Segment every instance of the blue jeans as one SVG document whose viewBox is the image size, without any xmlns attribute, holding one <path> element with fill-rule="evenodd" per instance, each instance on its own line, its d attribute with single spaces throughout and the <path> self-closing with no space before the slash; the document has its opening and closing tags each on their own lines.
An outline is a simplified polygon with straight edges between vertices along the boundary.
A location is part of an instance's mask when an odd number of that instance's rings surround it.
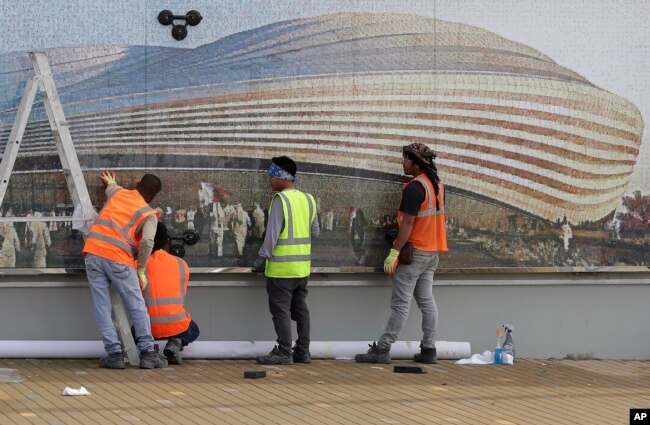
<svg viewBox="0 0 650 425">
<path fill-rule="evenodd" d="M 399 265 L 397 271 L 393 277 L 392 294 L 390 307 L 391 311 L 385 330 L 377 342 L 377 346 L 382 349 L 390 349 L 391 345 L 396 341 L 407 320 L 413 296 L 422 313 L 422 322 L 423 338 L 420 345 L 424 348 L 434 348 L 436 336 L 438 316 L 438 310 L 433 296 L 432 289 L 434 272 L 438 265 L 438 253 L 414 249 L 412 263 L 408 265 Z"/>
<path fill-rule="evenodd" d="M 183 347 L 187 346 L 192 342 L 197 339 L 200 334 L 200 331 L 198 326 L 194 320 L 191 320 L 187 329 L 179 334 L 166 337 L 159 338 L 155 338 L 155 340 L 168 340 L 174 338 L 180 339 Z M 136 342 L 139 341 L 135 335 L 135 330 L 132 326 L 131 331 Z"/>
<path fill-rule="evenodd" d="M 176 338 L 180 339 L 183 347 L 187 346 L 190 343 L 197 339 L 200 333 L 199 327 L 194 320 L 191 320 L 187 330 L 176 335 L 168 337 L 167 339 Z"/>
<path fill-rule="evenodd" d="M 111 285 L 115 288 L 122 300 L 126 311 L 133 326 L 138 341 L 137 346 L 140 351 L 153 349 L 154 340 L 151 334 L 150 321 L 135 268 L 112 261 L 92 254 L 87 254 L 85 258 L 86 271 L 94 307 L 94 315 L 103 340 L 105 350 L 110 354 L 123 351 L 111 314 L 112 308 L 110 293 Z"/>
</svg>

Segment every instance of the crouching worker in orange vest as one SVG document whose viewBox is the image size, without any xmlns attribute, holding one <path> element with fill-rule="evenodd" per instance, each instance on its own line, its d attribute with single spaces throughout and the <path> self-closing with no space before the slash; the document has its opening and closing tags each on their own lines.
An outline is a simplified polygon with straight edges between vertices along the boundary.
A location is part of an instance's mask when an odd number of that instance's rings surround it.
<svg viewBox="0 0 650 425">
<path fill-rule="evenodd" d="M 152 248 L 158 220 L 156 211 L 148 205 L 162 188 L 162 184 L 159 178 L 151 174 L 145 174 L 137 184 L 135 190 L 128 190 L 116 184 L 115 175 L 109 172 L 103 172 L 100 177 L 106 187 L 107 201 L 90 229 L 82 252 L 85 257 L 85 266 L 94 308 L 94 313 L 108 356 L 100 360 L 100 367 L 114 369 L 124 369 L 124 353 L 111 316 L 112 309 L 110 288 L 114 287 L 123 301 L 125 309 L 135 330 L 135 334 L 138 339 L 137 345 L 140 352 L 140 368 L 149 369 L 165 367 L 167 362 L 159 357 L 155 349 L 146 307 L 141 290 L 147 287 L 145 270 Z M 139 265 L 136 272 L 136 257 Z"/>
<path fill-rule="evenodd" d="M 185 310 L 184 303 L 190 275 L 187 263 L 181 258 L 169 254 L 170 242 L 167 228 L 164 223 L 158 222 L 152 252 L 146 267 L 146 273 L 149 284 L 143 292 L 151 322 L 152 334 L 155 340 L 164 339 L 168 340 L 163 352 L 170 364 L 182 364 L 181 350 L 198 337 L 200 332 L 197 324 L 191 318 L 190 314 Z"/>
</svg>

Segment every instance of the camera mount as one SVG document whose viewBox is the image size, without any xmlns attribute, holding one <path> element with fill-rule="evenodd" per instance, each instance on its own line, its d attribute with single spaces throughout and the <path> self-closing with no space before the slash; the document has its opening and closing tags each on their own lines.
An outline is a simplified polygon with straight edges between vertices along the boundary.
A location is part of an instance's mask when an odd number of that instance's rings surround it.
<svg viewBox="0 0 650 425">
<path fill-rule="evenodd" d="M 191 246 L 196 244 L 200 239 L 199 234 L 195 230 L 189 229 L 183 232 L 182 236 L 175 236 L 168 234 L 170 242 L 170 251 L 169 253 L 180 258 L 183 258 L 185 254 L 185 245 Z M 174 242 L 175 240 L 181 243 Z"/>
<path fill-rule="evenodd" d="M 195 10 L 191 10 L 184 15 L 175 15 L 169 10 L 162 10 L 158 15 L 158 20 L 160 24 L 167 26 L 172 25 L 172 37 L 178 41 L 183 40 L 187 35 L 187 25 L 194 26 L 198 25 L 201 21 L 203 19 L 199 12 Z M 186 24 L 173 24 L 174 20 L 184 20 Z"/>
</svg>

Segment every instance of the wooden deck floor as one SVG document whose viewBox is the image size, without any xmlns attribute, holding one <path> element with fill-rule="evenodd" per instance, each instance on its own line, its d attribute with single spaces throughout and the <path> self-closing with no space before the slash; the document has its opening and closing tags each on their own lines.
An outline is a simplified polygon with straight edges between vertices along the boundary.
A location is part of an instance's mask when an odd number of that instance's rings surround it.
<svg viewBox="0 0 650 425">
<path fill-rule="evenodd" d="M 0 383 L 0 424 L 234 424 L 249 423 L 272 424 L 551 424 L 628 424 L 630 408 L 650 407 L 650 361 L 583 361 L 519 360 L 515 366 L 457 366 L 450 360 L 427 366 L 428 373 L 421 375 L 392 373 L 394 364 L 413 364 L 407 361 L 378 366 L 356 364 L 350 361 L 317 361 L 285 367 L 261 367 L 250 361 L 187 361 L 184 365 L 150 371 L 135 369 L 113 371 L 98 369 L 96 360 L 0 360 L 0 368 L 10 368 L 25 379 L 19 383 Z M 93 394 L 83 397 L 65 397 L 60 394 L 66 386 L 78 388 L 83 385 Z M 267 370 L 267 377 L 255 380 L 242 378 L 245 370 Z"/>
</svg>

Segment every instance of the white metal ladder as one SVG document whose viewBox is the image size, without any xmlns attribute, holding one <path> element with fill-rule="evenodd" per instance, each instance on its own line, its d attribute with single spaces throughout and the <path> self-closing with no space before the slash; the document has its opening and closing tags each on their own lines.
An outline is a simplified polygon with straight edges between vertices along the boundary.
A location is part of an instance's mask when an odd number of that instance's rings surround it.
<svg viewBox="0 0 650 425">
<path fill-rule="evenodd" d="M 30 52 L 29 55 L 36 74 L 28 79 L 17 112 L 16 118 L 2 156 L 2 160 L 0 164 L 0 207 L 2 204 L 24 134 L 37 91 L 40 91 L 70 194 L 75 207 L 80 206 L 82 211 L 82 221 L 90 221 L 95 214 L 66 120 L 46 53 L 42 52 Z M 139 354 L 133 339 L 126 313 L 121 299 L 114 289 L 111 289 L 111 296 L 114 321 L 131 365 L 139 365 Z M 23 222 L 46 221 L 75 221 L 70 217 L 0 217 L 0 221 Z"/>
</svg>

